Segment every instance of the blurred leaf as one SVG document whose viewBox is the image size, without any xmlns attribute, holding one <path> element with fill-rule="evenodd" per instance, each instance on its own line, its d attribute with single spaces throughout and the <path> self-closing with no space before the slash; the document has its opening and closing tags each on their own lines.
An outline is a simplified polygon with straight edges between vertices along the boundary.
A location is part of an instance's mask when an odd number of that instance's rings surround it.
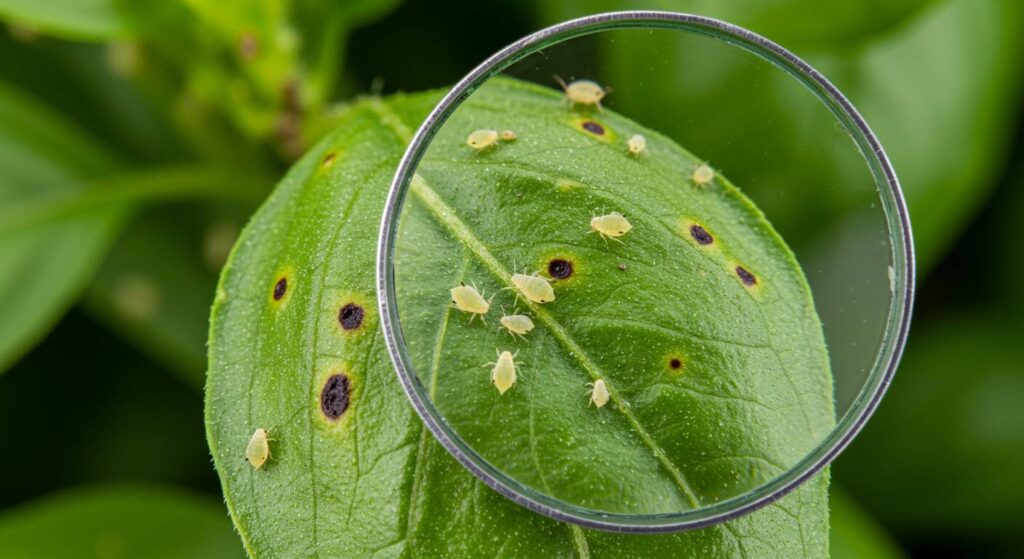
<svg viewBox="0 0 1024 559">
<path fill-rule="evenodd" d="M 243 551 L 219 503 L 176 490 L 126 486 L 102 486 L 62 492 L 0 514 L 0 549 L 6 559 L 78 559 L 111 558 L 166 559 L 187 557 L 191 559 L 243 557 Z"/>
<path fill-rule="evenodd" d="M 884 32 L 899 24 L 936 0 L 834 0 L 827 2 L 812 0 L 788 0 L 767 2 L 759 0 L 669 0 L 658 2 L 653 7 L 651 2 L 642 0 L 563 0 L 558 2 L 537 2 L 549 23 L 597 12 L 636 9 L 653 9 L 679 11 L 717 18 L 751 29 L 774 40 L 785 43 L 807 43 L 820 42 L 849 44 L 865 37 Z"/>
<path fill-rule="evenodd" d="M 844 492 L 833 487 L 830 493 L 830 559 L 900 559 L 903 554 L 882 527 L 864 511 Z"/>
<path fill-rule="evenodd" d="M 0 371 L 4 370 L 41 336 L 72 302 L 77 292 L 82 288 L 112 239 L 123 215 L 119 207 L 102 206 L 55 221 L 24 221 L 19 226 L 11 223 L 24 217 L 18 208 L 35 205 L 43 199 L 63 199 L 81 191 L 85 180 L 107 172 L 115 167 L 114 161 L 91 140 L 57 115 L 0 83 L 0 194 L 0 293 L 6 294 L 7 303 L 0 307 Z"/>
<path fill-rule="evenodd" d="M 147 0 L 141 3 L 130 0 L 0 0 L 0 18 L 11 24 L 58 37 L 77 40 L 106 40 L 137 35 L 142 31 L 156 29 L 158 21 L 165 21 L 169 14 L 176 13 L 176 2 L 171 0 Z"/>
<path fill-rule="evenodd" d="M 991 309 L 983 313 L 948 312 L 943 318 L 920 321 L 912 332 L 901 367 L 878 412 L 834 468 L 836 478 L 883 523 L 902 536 L 922 538 L 994 538 L 1021 541 L 1020 525 L 1024 520 L 1024 476 L 1020 475 L 1024 457 L 1024 350 L 1020 337 L 1019 317 Z"/>
</svg>

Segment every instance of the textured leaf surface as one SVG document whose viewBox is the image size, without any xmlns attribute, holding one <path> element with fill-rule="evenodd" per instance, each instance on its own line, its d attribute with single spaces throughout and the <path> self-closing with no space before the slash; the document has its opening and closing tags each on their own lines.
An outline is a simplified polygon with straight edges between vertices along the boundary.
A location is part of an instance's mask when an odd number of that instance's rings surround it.
<svg viewBox="0 0 1024 559">
<path fill-rule="evenodd" d="M 395 263 L 403 331 L 422 381 L 432 392 L 447 420 L 483 457 L 525 484 L 570 502 L 610 512 L 665 513 L 691 509 L 737 495 L 766 482 L 805 456 L 832 428 L 832 388 L 820 325 L 804 280 L 791 254 L 749 202 L 720 176 L 713 187 L 695 188 L 688 179 L 699 160 L 659 135 L 613 113 L 587 114 L 567 110 L 561 92 L 543 87 L 489 83 L 448 121 L 430 148 L 412 188 L 416 199 L 403 218 Z M 542 306 L 522 301 L 538 325 L 524 340 L 514 342 L 493 327 L 471 322 L 450 304 L 449 288 L 465 282 L 491 294 L 508 287 L 516 270 L 538 271 L 553 283 L 557 300 Z M 508 395 L 498 395 L 483 364 L 494 360 L 495 349 L 518 352 L 521 379 Z M 620 242 L 609 243 L 588 233 L 591 216 L 612 210 L 625 214 L 634 228 Z M 479 127 L 515 130 L 518 140 L 478 154 L 465 144 L 467 134 Z M 600 410 L 587 405 L 587 383 L 600 379 L 612 390 L 612 404 Z M 647 150 L 638 158 L 625 149 L 625 139 L 640 131 L 647 137 Z M 551 277 L 550 265 L 558 260 L 572 263 L 572 273 L 566 278 Z M 504 290 L 491 303 L 512 310 L 516 296 Z M 706 246 L 695 241 L 692 226 L 701 226 L 712 238 Z M 746 285 L 737 270 L 741 266 L 757 284 Z"/>
<path fill-rule="evenodd" d="M 710 556 L 819 557 L 827 554 L 827 478 L 821 476 L 771 507 L 725 525 L 691 533 L 652 537 L 626 536 L 587 531 L 548 520 L 508 502 L 472 478 L 421 427 L 399 387 L 380 337 L 374 294 L 374 241 L 386 187 L 410 132 L 438 98 L 437 94 L 364 101 L 345 112 L 336 131 L 295 166 L 244 232 L 222 276 L 212 317 L 207 403 L 207 433 L 229 507 L 249 552 L 256 557 L 336 556 L 347 557 L 706 557 Z M 787 278 L 799 278 L 799 272 L 784 259 L 760 254 L 754 247 L 783 247 L 737 194 L 720 194 L 722 203 L 748 218 L 742 223 L 715 225 L 752 244 L 726 243 L 736 257 L 751 257 L 752 266 L 780 284 L 768 284 L 760 295 L 765 302 L 778 301 Z M 332 421 L 321 410 L 321 393 L 336 373 L 348 376 L 349 406 Z M 253 470 L 241 457 L 255 428 L 270 430 L 272 458 L 262 470 Z M 541 112 L 568 114 L 553 98 L 523 90 L 509 90 L 509 98 Z M 348 304 L 360 305 L 366 313 L 360 327 L 346 331 L 339 325 L 339 309 Z M 832 420 L 822 382 L 808 389 L 809 412 L 827 410 L 822 426 Z M 507 105 L 473 102 L 473 110 L 492 118 L 509 117 Z M 590 142 L 577 127 L 547 131 L 567 141 Z M 752 297 L 731 277 L 730 306 Z M 474 368 L 493 357 L 493 342 L 472 357 Z M 819 382 L 828 379 L 823 347 L 816 350 Z M 730 422 L 760 413 L 736 404 Z M 577 377 L 569 388 L 585 405 L 585 390 Z M 725 381 L 714 389 L 724 396 L 739 385 Z M 722 272 L 721 260 L 707 259 L 707 272 Z M 670 239 L 676 229 L 662 226 L 656 239 Z M 450 256 L 451 242 L 437 245 L 438 256 Z M 413 208 L 414 214 L 433 221 L 434 211 Z M 781 390 L 766 395 L 793 395 L 784 376 Z M 552 338 L 544 344 L 558 355 L 565 351 Z M 781 436 L 792 426 L 784 420 L 771 437 Z M 622 421 L 620 413 L 606 408 L 613 426 Z M 749 475 L 764 475 L 771 467 L 758 464 Z M 651 344 L 665 344 L 665 335 L 654 332 Z M 605 112 L 602 117 L 624 126 L 626 121 Z M 724 443 L 739 443 L 730 427 Z M 445 306 L 428 309 L 438 321 Z M 676 149 L 660 138 L 655 149 Z M 440 241 L 445 230 L 431 221 Z M 807 430 L 793 443 L 806 444 Z M 445 268 L 431 271 L 431 275 L 452 273 Z M 642 260 L 629 269 L 648 269 Z M 804 305 L 805 289 L 794 304 Z M 767 420 L 752 424 L 770 428 Z M 650 464 L 650 451 L 640 458 Z"/>
<path fill-rule="evenodd" d="M 214 502 L 178 491 L 126 486 L 111 486 L 67 491 L 0 514 L 0 546 L 6 559 L 85 559 L 98 558 L 147 559 L 167 559 L 185 557 L 197 559 L 226 559 L 243 555 L 224 515 Z"/>
</svg>

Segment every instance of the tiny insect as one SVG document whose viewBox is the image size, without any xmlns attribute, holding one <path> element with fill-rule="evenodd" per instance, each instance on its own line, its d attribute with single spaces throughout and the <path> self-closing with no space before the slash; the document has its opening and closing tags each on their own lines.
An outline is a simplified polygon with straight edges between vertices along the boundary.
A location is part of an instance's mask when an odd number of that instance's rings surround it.
<svg viewBox="0 0 1024 559">
<path fill-rule="evenodd" d="M 715 177 L 715 171 L 709 166 L 703 163 L 701 163 L 695 167 L 690 178 L 696 187 L 703 187 L 709 184 Z"/>
<path fill-rule="evenodd" d="M 519 292 L 527 299 L 536 303 L 547 303 L 555 300 L 555 294 L 548 280 L 536 274 L 532 275 L 521 274 L 517 273 L 511 277 L 511 281 L 514 287 L 518 290 L 517 301 Z"/>
<path fill-rule="evenodd" d="M 516 140 L 517 136 L 515 132 L 511 130 L 503 130 L 500 135 L 500 139 L 507 142 Z"/>
<path fill-rule="evenodd" d="M 624 216 L 616 212 L 611 213 L 606 215 L 592 217 L 590 222 L 591 232 L 596 232 L 604 239 L 610 239 L 622 242 L 618 238 L 629 232 L 633 227 Z"/>
<path fill-rule="evenodd" d="M 571 81 L 568 84 L 557 75 L 554 77 L 564 90 L 567 99 L 571 105 L 596 106 L 597 110 L 602 110 L 601 101 L 611 90 L 610 88 L 604 88 L 596 82 L 584 79 Z"/>
<path fill-rule="evenodd" d="M 499 138 L 498 132 L 494 130 L 484 129 L 480 129 L 472 132 L 467 138 L 466 143 L 471 147 L 479 152 L 497 145 Z"/>
<path fill-rule="evenodd" d="M 630 152 L 635 155 L 638 155 L 644 152 L 646 148 L 646 141 L 645 137 L 639 134 L 635 134 L 629 138 L 628 143 L 628 147 Z"/>
<path fill-rule="evenodd" d="M 514 336 L 518 336 L 523 337 L 534 328 L 534 324 L 528 315 L 514 314 L 512 315 L 504 315 L 500 320 L 500 324 L 509 332 Z"/>
<path fill-rule="evenodd" d="M 253 434 L 246 448 L 245 454 L 248 461 L 254 469 L 258 469 L 262 468 L 270 456 L 269 439 L 266 429 L 261 428 L 257 428 Z"/>
<path fill-rule="evenodd" d="M 484 366 L 493 366 L 491 373 L 491 381 L 502 395 L 516 384 L 516 368 L 514 360 L 514 355 L 508 351 L 497 352 L 499 357 L 496 362 L 487 364 Z"/>
<path fill-rule="evenodd" d="M 460 283 L 460 285 L 450 290 L 451 298 L 453 303 L 457 309 L 464 312 L 471 313 L 470 322 L 479 315 L 484 322 L 484 315 L 490 310 L 490 300 L 485 298 L 473 287 Z"/>
<path fill-rule="evenodd" d="M 609 395 L 606 384 L 602 379 L 598 379 L 593 383 L 588 405 L 591 403 L 595 405 L 599 408 L 603 407 L 609 400 Z"/>
</svg>

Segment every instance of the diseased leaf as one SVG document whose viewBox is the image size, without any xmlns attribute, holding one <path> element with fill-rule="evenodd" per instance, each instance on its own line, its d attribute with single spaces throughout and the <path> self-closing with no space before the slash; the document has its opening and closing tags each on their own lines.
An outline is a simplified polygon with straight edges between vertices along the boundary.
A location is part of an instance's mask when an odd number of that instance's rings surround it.
<svg viewBox="0 0 1024 559">
<path fill-rule="evenodd" d="M 166 559 L 186 557 L 193 559 L 226 559 L 243 555 L 228 521 L 215 502 L 180 491 L 136 486 L 100 486 L 91 488 L 72 490 L 47 497 L 0 514 L 0 546 L 4 557 L 11 559 L 85 559 L 113 557 L 124 559 Z"/>
<path fill-rule="evenodd" d="M 713 557 L 725 556 L 820 557 L 827 555 L 827 476 L 819 476 L 778 503 L 727 524 L 695 532 L 658 536 L 629 536 L 584 530 L 535 515 L 487 489 L 452 459 L 423 428 L 402 393 L 381 340 L 374 296 L 374 242 L 387 185 L 410 133 L 439 98 L 438 93 L 358 102 L 341 116 L 336 130 L 291 170 L 242 235 L 221 278 L 212 317 L 206 405 L 208 437 L 230 511 L 252 557 L 336 556 L 347 557 Z M 805 401 L 787 400 L 827 430 L 832 420 L 827 361 L 800 272 L 783 254 L 785 249 L 743 197 L 723 186 L 730 211 L 746 215 L 750 224 L 720 224 L 725 255 L 750 259 L 752 269 L 765 275 L 764 301 L 777 301 L 780 292 L 797 295 L 794 303 L 805 310 L 785 318 L 809 328 L 794 344 L 809 344 L 794 356 L 800 367 L 815 366 L 806 372 Z M 815 427 L 764 418 L 755 422 L 777 443 L 804 445 Z M 506 84 L 510 101 L 544 114 L 569 114 L 550 95 Z M 271 459 L 258 471 L 242 459 L 256 428 L 269 430 Z M 500 120 L 514 115 L 498 89 L 486 102 L 466 105 L 471 113 Z M 537 141 L 587 141 L 577 127 L 547 129 Z M 364 309 L 362 323 L 346 331 L 339 322 L 339 310 L 351 303 Z M 772 473 L 772 466 L 740 459 L 744 473 L 755 478 Z M 641 221 L 661 239 L 675 233 L 644 216 Z M 659 137 L 650 155 L 682 154 Z M 346 394 L 346 406 L 321 402 L 325 386 L 331 395 Z M 743 443 L 744 430 L 731 425 L 727 442 Z M 472 366 L 493 359 L 493 347 L 483 347 Z M 710 258 L 706 273 L 724 272 L 722 261 Z M 586 409 L 585 387 L 574 381 L 581 409 Z M 729 386 L 700 386 L 716 395 L 728 395 Z M 734 278 L 734 299 L 751 297 Z M 605 112 L 600 117 L 622 127 L 628 122 Z M 651 268 L 640 260 L 629 265 L 634 273 Z M 716 333 L 730 335 L 727 325 L 708 324 Z M 452 270 L 444 267 L 423 272 L 446 277 Z M 764 394 L 785 399 L 792 395 L 785 389 Z M 695 375 L 702 357 L 715 351 L 693 354 Z M 564 350 L 551 341 L 547 344 L 556 356 Z M 426 310 L 440 319 L 443 306 Z M 660 349 L 665 337 L 651 334 Z M 422 218 L 434 219 L 419 205 Z M 730 409 L 743 415 L 742 403 Z M 661 260 L 672 267 L 671 254 Z M 656 419 L 655 409 L 643 412 Z"/>
</svg>

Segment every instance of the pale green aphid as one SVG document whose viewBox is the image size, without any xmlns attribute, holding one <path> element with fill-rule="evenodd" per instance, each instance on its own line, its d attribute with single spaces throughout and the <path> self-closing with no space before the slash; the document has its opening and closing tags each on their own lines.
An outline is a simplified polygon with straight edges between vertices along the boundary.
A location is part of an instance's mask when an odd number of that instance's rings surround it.
<svg viewBox="0 0 1024 559">
<path fill-rule="evenodd" d="M 581 79 L 567 83 L 558 76 L 553 76 L 563 89 L 567 99 L 571 105 L 595 106 L 601 111 L 601 100 L 611 91 L 591 80 Z"/>
<path fill-rule="evenodd" d="M 464 312 L 471 313 L 470 322 L 477 316 L 484 320 L 483 316 L 490 310 L 490 300 L 486 299 L 473 287 L 461 284 L 451 290 L 451 299 L 457 309 Z"/>
<path fill-rule="evenodd" d="M 488 129 L 480 129 L 472 132 L 467 138 L 466 143 L 475 150 L 480 151 L 496 146 L 499 139 L 499 135 L 497 131 Z"/>
<path fill-rule="evenodd" d="M 502 395 L 516 383 L 516 369 L 513 355 L 508 351 L 503 351 L 498 354 L 497 362 L 493 363 L 489 363 L 484 366 L 494 365 L 491 374 L 491 381 Z"/>
<path fill-rule="evenodd" d="M 609 394 L 604 380 L 598 379 L 593 384 L 589 402 L 595 405 L 599 408 L 603 407 L 609 400 Z"/>
<path fill-rule="evenodd" d="M 270 456 L 269 440 L 267 431 L 262 428 L 257 428 L 253 434 L 246 448 L 245 454 L 248 461 L 254 469 L 258 469 L 262 468 Z"/>
<path fill-rule="evenodd" d="M 519 314 L 505 315 L 500 319 L 500 324 L 508 331 L 514 335 L 518 335 L 522 337 L 534 328 L 534 323 L 528 316 Z"/>
<path fill-rule="evenodd" d="M 639 134 L 632 135 L 627 142 L 630 153 L 634 155 L 638 155 L 644 152 L 646 148 L 646 141 L 645 137 Z"/>
<path fill-rule="evenodd" d="M 514 287 L 527 299 L 533 302 L 541 304 L 550 302 L 555 300 L 555 294 L 549 282 L 544 278 L 537 275 L 529 275 L 516 273 L 511 277 L 511 281 Z"/>
<path fill-rule="evenodd" d="M 592 231 L 597 233 L 603 238 L 616 240 L 630 231 L 633 227 L 628 220 L 622 215 L 616 212 L 605 215 L 592 217 L 590 224 Z"/>
<path fill-rule="evenodd" d="M 695 167 L 693 173 L 692 171 L 691 179 L 695 186 L 699 187 L 703 187 L 710 183 L 715 177 L 715 171 L 709 166 L 703 163 L 701 163 Z"/>
<path fill-rule="evenodd" d="M 513 141 L 517 139 L 517 136 L 515 132 L 511 130 L 503 130 L 500 135 L 500 140 L 508 142 Z"/>
</svg>

